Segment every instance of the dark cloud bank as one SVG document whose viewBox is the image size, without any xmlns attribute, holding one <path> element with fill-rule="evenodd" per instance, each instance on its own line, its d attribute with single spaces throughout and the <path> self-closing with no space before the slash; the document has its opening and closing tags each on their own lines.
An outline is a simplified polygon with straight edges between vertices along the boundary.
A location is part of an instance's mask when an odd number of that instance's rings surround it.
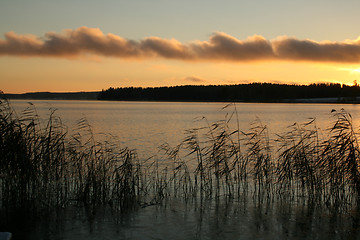
<svg viewBox="0 0 360 240">
<path fill-rule="evenodd" d="M 103 34 L 100 29 L 92 28 L 82 27 L 75 30 L 66 30 L 61 33 L 47 33 L 44 37 L 40 38 L 32 35 L 18 35 L 13 32 L 6 33 L 4 39 L 0 39 L 0 55 L 19 56 L 60 57 L 76 57 L 85 54 L 93 54 L 103 56 L 140 59 L 141 58 L 161 58 L 194 61 L 249 61 L 272 60 L 310 61 L 323 62 L 333 62 L 356 63 L 360 61 L 360 39 L 352 41 L 336 42 L 318 42 L 310 40 L 300 40 L 295 38 L 283 37 L 270 41 L 260 36 L 256 35 L 244 40 L 239 40 L 231 36 L 221 32 L 217 32 L 210 37 L 208 41 L 197 41 L 185 44 L 173 39 L 163 39 L 156 37 L 149 37 L 139 41 L 129 40 L 113 34 Z"/>
</svg>

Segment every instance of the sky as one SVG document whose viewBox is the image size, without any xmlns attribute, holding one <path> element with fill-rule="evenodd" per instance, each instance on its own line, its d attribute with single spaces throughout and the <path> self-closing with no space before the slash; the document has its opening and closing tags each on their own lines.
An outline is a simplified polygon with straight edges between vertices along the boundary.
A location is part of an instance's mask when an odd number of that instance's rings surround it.
<svg viewBox="0 0 360 240">
<path fill-rule="evenodd" d="M 338 83 L 351 85 L 360 79 L 360 12 L 360 0 L 321 0 L 317 1 L 259 0 L 246 1 L 238 0 L 184 0 L 180 1 L 162 0 L 101 0 L 64 0 L 60 1 L 46 0 L 0 0 L 0 89 L 6 93 L 17 93 L 47 91 L 55 92 L 98 91 L 112 87 L 151 87 L 160 86 L 237 84 L 255 82 L 265 82 L 295 84 L 326 83 Z"/>
</svg>

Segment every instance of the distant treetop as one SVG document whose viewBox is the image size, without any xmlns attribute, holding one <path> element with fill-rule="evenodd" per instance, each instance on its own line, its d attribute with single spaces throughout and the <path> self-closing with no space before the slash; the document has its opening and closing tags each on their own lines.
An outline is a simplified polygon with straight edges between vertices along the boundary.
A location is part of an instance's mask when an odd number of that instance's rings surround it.
<svg viewBox="0 0 360 240">
<path fill-rule="evenodd" d="M 357 96 L 360 96 L 360 88 L 357 83 L 353 86 L 343 85 L 336 83 L 316 83 L 308 85 L 295 85 L 267 83 L 249 83 L 251 84 L 227 85 L 217 85 L 203 86 L 193 85 L 166 87 L 152 87 L 146 88 L 136 87 L 114 88 L 111 87 L 107 90 L 103 90 L 99 93 L 98 98 L 100 100 L 157 101 L 222 101 L 245 102 L 277 102 L 292 101 L 296 99 L 329 98 L 336 98 L 340 101 L 344 100 L 349 101 L 356 99 Z"/>
</svg>

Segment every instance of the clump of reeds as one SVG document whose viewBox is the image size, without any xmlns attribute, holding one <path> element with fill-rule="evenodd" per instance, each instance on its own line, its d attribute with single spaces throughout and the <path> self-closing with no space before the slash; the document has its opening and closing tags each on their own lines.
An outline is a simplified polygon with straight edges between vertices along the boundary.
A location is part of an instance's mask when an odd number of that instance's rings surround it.
<svg viewBox="0 0 360 240">
<path fill-rule="evenodd" d="M 310 119 L 307 123 L 303 124 L 296 123 L 289 127 L 289 131 L 282 135 L 278 135 L 278 139 L 275 140 L 279 143 L 278 157 L 276 164 L 276 175 L 278 187 L 277 188 L 280 194 L 284 196 L 303 195 L 301 196 L 307 195 L 312 198 L 317 194 L 320 186 L 322 186 L 318 169 L 320 145 L 318 137 L 318 133 L 316 128 L 315 119 Z"/>
<path fill-rule="evenodd" d="M 185 151 L 186 160 L 182 161 L 181 165 L 177 165 L 176 169 L 188 169 L 195 164 L 188 176 L 193 196 L 217 197 L 219 195 L 238 198 L 243 194 L 248 194 L 268 200 L 280 199 L 288 201 L 300 201 L 306 199 L 317 204 L 325 204 L 329 206 L 345 206 L 359 200 L 360 183 L 359 148 L 357 137 L 351 121 L 351 115 L 342 110 L 333 112 L 336 119 L 334 125 L 321 137 L 314 118 L 303 124 L 296 123 L 288 127 L 285 133 L 277 134 L 277 139 L 270 139 L 266 127 L 257 119 L 248 132 L 241 131 L 237 122 L 238 128 L 233 130 L 229 129 L 229 121 L 233 120 L 238 121 L 233 115 L 237 115 L 235 108 L 235 113 L 225 120 L 210 124 L 205 120 L 204 127 L 187 130 L 185 140 L 176 147 L 176 156 L 182 155 L 178 152 Z"/>
<path fill-rule="evenodd" d="M 127 209 L 137 205 L 139 201 L 139 192 L 141 187 L 139 166 L 134 151 L 125 148 L 121 148 L 108 142 L 100 143 L 96 142 L 90 128 L 85 119 L 79 120 L 75 134 L 70 135 L 53 110 L 48 120 L 44 123 L 38 117 L 32 105 L 22 113 L 21 117 L 17 116 L 6 101 L 1 101 L 0 108 L 0 182 L 1 204 L 2 208 L 23 207 L 30 209 L 57 207 L 63 207 L 70 204 L 81 204 L 95 206 L 101 204 L 112 204 L 121 209 Z"/>
<path fill-rule="evenodd" d="M 360 200 L 360 183 L 359 146 L 356 132 L 353 128 L 351 115 L 342 110 L 338 112 L 334 111 L 335 122 L 333 127 L 321 138 L 314 118 L 303 124 L 295 124 L 289 127 L 287 132 L 278 134 L 276 139 L 271 139 L 267 131 L 267 127 L 257 119 L 248 131 L 240 130 L 238 113 L 234 104 L 234 111 L 222 121 L 210 123 L 203 117 L 203 127 L 186 130 L 184 140 L 173 148 L 165 144 L 160 147 L 165 155 L 163 159 L 156 156 L 140 162 L 134 150 L 117 146 L 113 140 L 100 142 L 96 140 L 86 119 L 80 119 L 71 132 L 64 126 L 55 111 L 51 111 L 49 118 L 44 122 L 40 120 L 32 104 L 19 117 L 5 100 L 0 105 L 0 208 L 23 207 L 30 209 L 64 207 L 71 204 L 94 207 L 106 204 L 122 211 L 136 207 L 162 203 L 166 199 L 174 197 L 186 199 L 195 198 L 218 199 L 222 197 L 239 199 L 248 194 L 257 197 L 257 201 L 273 201 L 277 199 L 288 201 L 307 201 L 328 206 L 345 206 Z M 235 121 L 235 130 L 229 127 L 231 121 Z"/>
<path fill-rule="evenodd" d="M 342 109 L 340 112 L 335 111 L 334 115 L 336 119 L 334 126 L 329 129 L 330 134 L 328 140 L 324 141 L 321 154 L 320 168 L 324 177 L 324 180 L 327 184 L 328 191 L 327 202 L 333 199 L 337 202 L 342 202 L 354 196 L 358 200 L 360 200 L 360 165 L 359 144 L 357 139 L 357 135 L 353 128 L 352 119 L 351 115 Z"/>
<path fill-rule="evenodd" d="M 7 102 L 0 103 L 0 155 L 1 157 L 0 166 L 2 202 L 3 205 L 17 205 L 26 206 L 31 208 L 35 204 L 48 205 L 53 203 L 60 204 L 63 198 L 67 193 L 62 183 L 66 181 L 65 151 L 64 138 L 66 134 L 66 130 L 58 119 L 51 113 L 49 120 L 45 125 L 40 127 L 40 123 L 36 117 L 35 109 L 31 106 L 24 111 L 21 118 L 16 116 Z"/>
</svg>

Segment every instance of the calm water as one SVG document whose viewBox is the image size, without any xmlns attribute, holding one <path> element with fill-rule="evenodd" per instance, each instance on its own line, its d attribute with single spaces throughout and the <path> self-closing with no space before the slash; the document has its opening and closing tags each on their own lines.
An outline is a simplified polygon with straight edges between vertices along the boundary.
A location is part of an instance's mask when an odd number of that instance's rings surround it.
<svg viewBox="0 0 360 240">
<path fill-rule="evenodd" d="M 307 203 L 275 203 L 271 204 L 256 202 L 256 199 L 250 198 L 219 202 L 212 200 L 206 202 L 198 201 L 186 202 L 175 199 L 161 205 L 150 206 L 125 214 L 119 214 L 108 209 L 87 210 L 82 208 L 68 208 L 43 216 L 27 216 L 22 212 L 17 215 L 13 213 L 5 217 L 9 225 L 0 227 L 0 231 L 12 231 L 15 239 L 165 239 L 360 239 L 360 213 L 356 210 L 345 215 L 330 212 Z M 206 125 L 206 121 L 199 121 L 203 116 L 211 123 L 225 118 L 234 111 L 233 107 L 222 109 L 227 103 L 179 103 L 157 102 L 110 102 L 88 101 L 31 101 L 42 119 L 49 117 L 50 109 L 57 109 L 56 113 L 68 127 L 70 132 L 75 127 L 77 120 L 85 117 L 91 125 L 99 141 L 103 136 L 99 133 L 106 133 L 117 136 L 122 145 L 135 149 L 144 157 L 155 154 L 158 146 L 166 142 L 176 145 L 184 138 L 184 130 Z M 296 122 L 302 123 L 315 116 L 318 128 L 325 129 L 333 122 L 331 110 L 343 108 L 352 114 L 356 129 L 359 125 L 360 105 L 304 104 L 266 104 L 236 103 L 241 130 L 248 131 L 251 122 L 258 118 L 269 127 L 270 134 L 286 132 L 286 127 Z M 10 102 L 19 114 L 29 106 L 28 101 L 14 100 Z M 232 121 L 230 126 L 236 129 L 236 121 Z"/>
<path fill-rule="evenodd" d="M 33 216 L 27 216 L 22 213 L 10 215 L 15 224 L 9 228 L 2 225 L 2 229 L 13 231 L 13 239 L 46 240 L 93 240 L 104 239 L 109 240 L 124 239 L 149 240 L 153 239 L 164 240 L 191 240 L 195 239 L 232 240 L 243 239 L 247 240 L 260 239 L 318 239 L 322 240 L 339 239 L 360 239 L 360 217 L 359 210 L 347 214 L 333 213 L 314 206 L 309 206 L 306 202 L 294 205 L 290 203 L 274 203 L 270 204 L 257 202 L 255 198 L 250 198 L 224 202 L 210 201 L 195 201 L 187 202 L 174 200 L 166 204 L 150 206 L 128 213 L 121 214 L 107 209 L 99 209 L 95 211 L 82 208 L 68 208 L 48 214 Z"/>
<path fill-rule="evenodd" d="M 77 120 L 84 117 L 88 120 L 99 141 L 103 137 L 99 133 L 110 134 L 117 137 L 122 146 L 136 149 L 140 156 L 150 156 L 156 154 L 159 146 L 166 142 L 173 146 L 180 143 L 184 136 L 184 131 L 195 127 L 206 126 L 206 121 L 200 120 L 203 116 L 210 123 L 225 119 L 234 111 L 235 107 L 223 108 L 228 103 L 206 103 L 150 102 L 122 102 L 90 101 L 32 100 L 37 112 L 41 118 L 47 119 L 52 109 L 56 109 L 56 115 L 61 117 L 62 121 L 71 129 L 75 128 Z M 333 119 L 331 113 L 332 108 L 338 110 L 342 108 L 352 114 L 355 127 L 360 124 L 360 105 L 344 104 L 277 104 L 237 103 L 236 108 L 238 113 L 241 131 L 247 131 L 250 127 L 250 123 L 259 118 L 269 129 L 270 135 L 278 134 L 286 131 L 286 127 L 295 123 L 304 123 L 310 118 L 316 118 L 317 126 L 323 130 L 331 126 Z M 11 103 L 18 113 L 31 106 L 26 100 L 12 100 Z M 236 130 L 237 125 L 235 116 L 229 125 Z"/>
</svg>

